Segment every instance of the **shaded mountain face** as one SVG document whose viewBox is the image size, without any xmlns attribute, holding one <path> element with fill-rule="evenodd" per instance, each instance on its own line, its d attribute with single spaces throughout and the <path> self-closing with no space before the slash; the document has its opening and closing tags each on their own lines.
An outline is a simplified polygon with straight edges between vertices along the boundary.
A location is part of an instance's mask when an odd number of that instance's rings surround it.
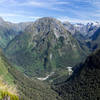
<svg viewBox="0 0 100 100">
<path fill-rule="evenodd" d="M 76 29 L 73 24 L 72 24 L 68 22 L 64 22 L 63 24 L 66 29 L 70 32 L 71 32 L 72 36 L 73 35 L 76 33 Z"/>
<path fill-rule="evenodd" d="M 61 22 L 53 18 L 50 18 L 46 17 L 38 20 L 26 28 L 24 32 L 21 34 L 15 37 L 9 44 L 5 50 L 6 54 L 10 61 L 11 61 L 19 66 L 21 66 L 25 69 L 25 73 L 31 76 L 38 75 L 44 75 L 48 73 L 56 70 L 56 68 L 61 68 L 69 66 L 72 66 L 79 62 L 83 59 L 85 54 L 80 47 L 78 43 L 72 36 L 64 27 Z"/>
<path fill-rule="evenodd" d="M 2 53 L 1 49 L 0 51 L 0 99 L 5 100 L 4 98 L 6 98 L 8 100 L 9 100 L 8 98 L 10 98 L 12 100 L 35 100 L 33 99 L 38 100 L 59 100 L 57 99 L 61 100 L 59 96 L 58 97 L 57 93 L 52 90 L 47 84 L 43 83 L 38 80 L 34 79 L 31 79 L 26 76 L 20 72 L 15 69 L 15 67 L 10 64 L 9 63 L 8 61 Z"/>
<path fill-rule="evenodd" d="M 76 68 L 72 76 L 67 80 L 62 83 L 58 84 L 55 84 L 55 89 L 64 100 L 99 100 L 100 98 L 100 50 L 98 51 L 97 52 L 92 54 L 86 59 L 85 63 L 84 63 L 80 66 Z"/>
<path fill-rule="evenodd" d="M 12 39 L 16 37 L 15 36 L 21 33 L 27 26 L 31 24 L 31 22 L 29 23 L 23 23 L 15 24 L 8 22 L 4 21 L 1 17 L 0 20 L 0 46 L 1 48 L 5 48 Z"/>
<path fill-rule="evenodd" d="M 92 51 L 95 51 L 96 49 L 100 49 L 100 44 L 99 46 L 100 42 L 100 28 L 98 28 L 90 38 L 85 41 L 86 42 L 86 46 Z"/>
</svg>

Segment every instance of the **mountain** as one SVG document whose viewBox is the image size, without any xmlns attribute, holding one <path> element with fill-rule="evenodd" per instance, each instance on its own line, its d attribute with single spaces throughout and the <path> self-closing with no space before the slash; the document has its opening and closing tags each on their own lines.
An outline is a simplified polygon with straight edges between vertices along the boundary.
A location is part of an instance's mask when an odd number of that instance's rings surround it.
<svg viewBox="0 0 100 100">
<path fill-rule="evenodd" d="M 92 22 L 85 24 L 80 23 L 72 24 L 68 22 L 64 22 L 63 24 L 66 29 L 72 33 L 72 35 L 81 34 L 81 35 L 86 37 L 87 38 L 92 36 L 96 30 L 100 27 L 100 23 L 98 22 L 96 22 L 92 23 Z"/>
<path fill-rule="evenodd" d="M 96 32 L 91 36 L 89 42 L 88 40 L 87 44 L 92 51 L 93 51 L 100 48 L 99 44 L 100 46 L 100 28 L 98 28 Z"/>
<path fill-rule="evenodd" d="M 5 50 L 5 54 L 6 53 L 9 60 L 18 66 L 20 66 L 24 68 L 24 72 L 29 76 L 39 75 L 42 76 L 54 71 L 58 68 L 62 68 L 70 66 L 74 66 L 75 64 L 80 62 L 86 55 L 82 49 L 80 47 L 77 41 L 72 36 L 69 31 L 66 30 L 61 22 L 53 18 L 45 17 L 38 20 L 32 24 L 28 26 L 22 34 L 20 34 L 17 36 L 10 42 Z"/>
<path fill-rule="evenodd" d="M 0 46 L 1 48 L 5 48 L 10 41 L 14 38 L 15 38 L 15 36 L 19 34 L 23 31 L 24 31 L 24 30 L 27 26 L 31 24 L 31 22 L 23 23 L 14 24 L 14 23 L 4 21 L 0 16 Z"/>
<path fill-rule="evenodd" d="M 77 31 L 73 24 L 72 24 L 69 22 L 63 22 L 64 27 L 70 32 L 71 32 L 71 33 L 73 36 L 76 32 Z"/>
<path fill-rule="evenodd" d="M 87 38 L 88 39 L 83 40 L 85 46 L 87 46 L 91 52 L 96 51 L 94 50 L 100 49 L 99 43 L 100 45 L 100 39 L 99 41 L 100 37 L 100 28 L 98 28 L 91 37 Z M 79 37 L 80 41 L 82 41 L 81 37 L 80 39 Z"/>
<path fill-rule="evenodd" d="M 78 67 L 76 67 L 71 77 L 63 82 L 58 84 L 55 84 L 55 88 L 54 88 L 57 93 L 58 91 L 58 93 L 63 99 L 64 100 L 99 100 L 100 98 L 100 50 L 96 51 L 98 52 L 93 53 L 87 58 L 85 62 Z"/>
<path fill-rule="evenodd" d="M 100 25 L 100 23 L 98 22 L 91 23 L 87 23 L 86 25 L 80 23 L 72 24 L 71 24 L 67 22 L 63 23 L 65 28 L 71 32 L 73 36 L 78 42 L 81 48 L 86 52 L 88 53 L 86 54 L 90 54 L 91 52 L 97 50 L 95 49 L 99 49 L 99 43 L 100 45 L 99 39 Z"/>
<path fill-rule="evenodd" d="M 0 99 L 5 100 L 5 99 L 9 100 L 10 97 L 10 100 L 59 100 L 57 99 L 61 100 L 57 94 L 58 93 L 56 93 L 52 90 L 48 84 L 42 83 L 42 82 L 38 80 L 33 78 L 33 79 L 28 78 L 28 77 L 15 69 L 15 67 L 10 64 L 9 63 L 8 61 L 2 53 L 1 49 L 0 52 Z"/>
</svg>

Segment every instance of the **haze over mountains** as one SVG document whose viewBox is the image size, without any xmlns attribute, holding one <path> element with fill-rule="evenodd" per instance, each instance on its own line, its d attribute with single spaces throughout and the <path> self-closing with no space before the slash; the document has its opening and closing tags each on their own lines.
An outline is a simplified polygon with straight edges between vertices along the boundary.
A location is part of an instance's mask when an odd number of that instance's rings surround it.
<svg viewBox="0 0 100 100">
<path fill-rule="evenodd" d="M 100 99 L 99 92 L 100 94 L 99 83 L 99 66 L 100 54 L 100 50 L 99 51 L 96 50 L 100 49 L 100 24 L 98 22 L 94 23 L 88 23 L 85 25 L 81 23 L 72 24 L 68 22 L 61 22 L 58 20 L 54 18 L 49 17 L 45 17 L 39 19 L 34 22 L 25 22 L 16 24 L 9 22 L 4 21 L 1 17 L 0 20 L 0 48 L 3 50 L 0 50 L 0 85 L 0 99 L 5 100 L 5 98 L 8 100 L 22 100 L 91 100 L 98 100 Z M 15 88 L 16 93 L 12 93 L 9 89 L 10 88 Z M 6 85 L 7 86 L 7 90 L 1 88 L 5 86 Z M 37 79 L 41 79 L 43 81 L 41 81 Z M 96 53 L 92 53 L 93 52 L 94 52 L 97 51 Z"/>
</svg>

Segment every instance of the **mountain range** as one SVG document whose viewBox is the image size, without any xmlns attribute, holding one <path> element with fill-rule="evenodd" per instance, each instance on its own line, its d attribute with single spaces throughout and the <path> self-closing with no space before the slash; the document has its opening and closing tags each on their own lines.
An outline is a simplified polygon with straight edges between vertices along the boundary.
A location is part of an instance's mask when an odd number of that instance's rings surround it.
<svg viewBox="0 0 100 100">
<path fill-rule="evenodd" d="M 89 37 L 93 35 L 96 30 L 100 27 L 100 23 L 98 22 L 93 22 L 95 23 L 91 22 L 90 22 L 86 24 L 78 23 L 72 24 L 68 22 L 63 22 L 64 27 L 71 32 L 72 35 L 79 34 L 83 35 L 84 36 Z"/>
<path fill-rule="evenodd" d="M 99 73 L 100 67 L 99 69 L 100 61 L 100 40 L 99 42 L 100 34 L 100 26 L 99 22 L 91 23 L 84 24 L 80 23 L 73 24 L 68 22 L 61 22 L 58 20 L 54 18 L 48 17 L 41 18 L 33 22 L 13 23 L 5 21 L 0 17 L 0 100 L 99 100 L 100 98 L 100 77 Z"/>
</svg>

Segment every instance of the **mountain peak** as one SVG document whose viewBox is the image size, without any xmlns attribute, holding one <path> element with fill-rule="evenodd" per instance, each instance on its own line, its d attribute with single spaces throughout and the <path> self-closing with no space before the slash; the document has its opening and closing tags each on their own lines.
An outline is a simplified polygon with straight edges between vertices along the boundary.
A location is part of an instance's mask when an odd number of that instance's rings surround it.
<svg viewBox="0 0 100 100">
<path fill-rule="evenodd" d="M 44 17 L 37 20 L 49 20 L 51 21 L 58 20 L 52 17 Z"/>
<path fill-rule="evenodd" d="M 34 36 L 38 34 L 40 34 L 42 37 L 42 35 L 46 35 L 48 33 L 52 33 L 52 31 L 57 38 L 62 35 L 64 36 L 67 34 L 65 34 L 67 31 L 64 27 L 62 23 L 58 20 L 54 18 L 50 17 L 44 17 L 42 18 L 41 18 L 35 21 L 34 24 L 33 24 L 28 27 L 27 27 L 26 31 L 32 33 L 34 33 Z"/>
<path fill-rule="evenodd" d="M 45 17 L 41 18 L 34 22 L 37 23 L 41 23 L 46 25 L 47 24 L 52 24 L 53 23 L 58 24 L 62 23 L 60 21 L 52 17 Z"/>
</svg>

